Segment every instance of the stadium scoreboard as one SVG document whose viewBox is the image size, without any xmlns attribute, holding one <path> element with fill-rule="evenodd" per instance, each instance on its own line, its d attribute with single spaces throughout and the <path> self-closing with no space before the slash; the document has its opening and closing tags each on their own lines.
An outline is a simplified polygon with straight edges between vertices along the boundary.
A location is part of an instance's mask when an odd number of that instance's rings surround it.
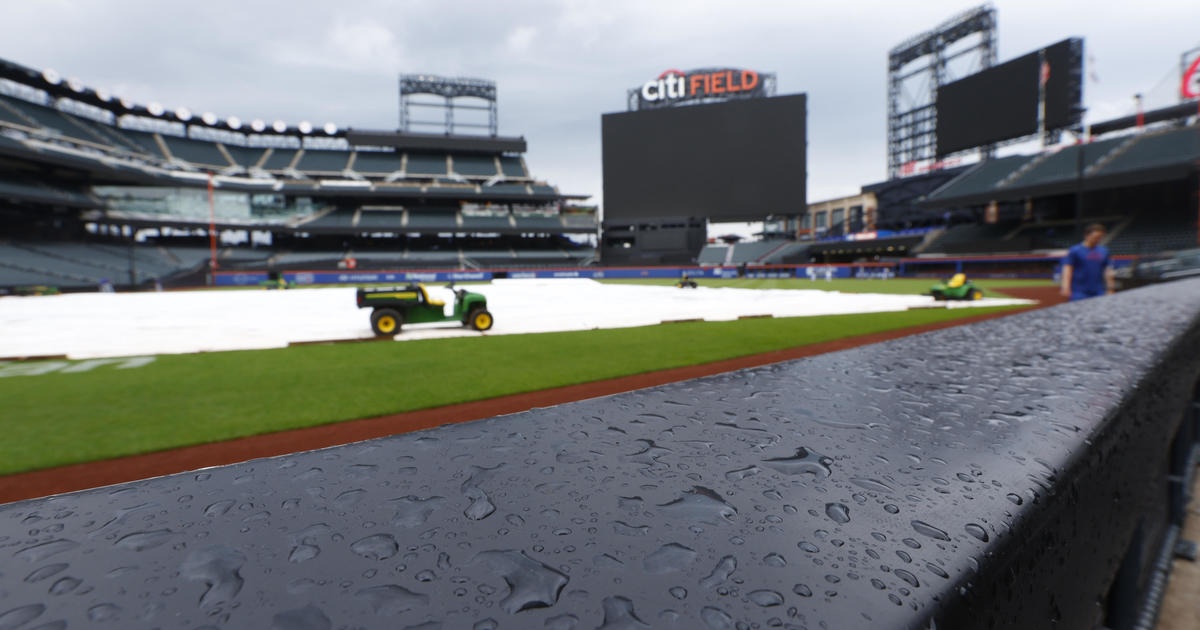
<svg viewBox="0 0 1200 630">
<path fill-rule="evenodd" d="M 804 211 L 806 203 L 806 93 L 765 98 L 750 98 L 714 103 L 607 114 L 602 116 L 602 159 L 605 220 L 656 217 L 705 217 L 719 221 L 760 220 L 771 214 L 796 214 Z M 751 79 L 730 73 L 721 77 L 723 84 L 731 77 L 747 81 Z M 702 85 L 704 79 L 688 80 L 681 86 Z"/>
<path fill-rule="evenodd" d="M 936 92 L 936 152 L 939 157 L 998 142 L 1031 136 L 1040 132 L 1068 128 L 1078 125 L 1082 115 L 1082 39 L 1068 39 L 942 86 Z"/>
</svg>

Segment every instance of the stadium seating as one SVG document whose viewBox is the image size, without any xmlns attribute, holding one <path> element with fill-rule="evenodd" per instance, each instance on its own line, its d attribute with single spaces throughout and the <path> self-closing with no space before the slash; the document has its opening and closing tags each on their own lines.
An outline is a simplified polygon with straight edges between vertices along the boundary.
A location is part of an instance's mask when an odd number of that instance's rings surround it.
<svg viewBox="0 0 1200 630">
<path fill-rule="evenodd" d="M 238 165 L 248 169 L 255 167 L 262 158 L 266 150 L 263 148 L 241 147 L 237 146 L 224 145 L 226 150 Z"/>
<path fill-rule="evenodd" d="M 266 159 L 260 168 L 270 171 L 281 171 L 290 168 L 298 152 L 297 150 L 275 148 Z"/>
<path fill-rule="evenodd" d="M 406 172 L 409 177 L 432 177 L 436 176 L 441 177 L 448 177 L 446 158 L 445 154 L 421 154 L 409 153 L 407 155 Z"/>
<path fill-rule="evenodd" d="M 492 177 L 498 173 L 494 157 L 488 156 L 462 155 L 454 155 L 450 157 L 453 164 L 453 171 L 460 175 L 471 177 Z"/>
<path fill-rule="evenodd" d="M 1096 171 L 1098 175 L 1121 173 L 1149 169 L 1161 166 L 1200 159 L 1200 132 L 1195 126 L 1178 129 L 1171 129 L 1142 136 L 1132 145 Z"/>
<path fill-rule="evenodd" d="M 363 174 L 382 176 L 401 170 L 403 163 L 403 154 L 389 151 L 385 152 L 363 151 L 356 151 L 352 169 Z"/>
<path fill-rule="evenodd" d="M 509 218 L 507 214 L 498 216 L 494 215 L 489 216 L 483 215 L 468 215 L 464 213 L 462 216 L 462 229 L 466 231 L 489 232 L 497 230 L 507 230 L 512 227 Z"/>
<path fill-rule="evenodd" d="M 558 216 L 553 216 L 530 214 L 515 214 L 514 217 L 516 227 L 521 230 L 532 232 L 555 232 L 563 229 L 564 225 L 562 217 Z"/>
<path fill-rule="evenodd" d="M 764 264 L 792 264 L 805 263 L 809 262 L 807 253 L 811 243 L 807 242 L 789 242 L 784 246 L 768 254 L 759 261 Z"/>
<path fill-rule="evenodd" d="M 459 229 L 456 212 L 419 211 L 411 210 L 408 213 L 408 220 L 405 227 L 410 230 L 416 230 L 455 231 Z"/>
<path fill-rule="evenodd" d="M 516 178 L 529 178 L 528 172 L 525 169 L 523 161 L 520 158 L 508 156 L 503 156 L 499 158 L 500 162 L 501 172 L 505 177 Z"/>
<path fill-rule="evenodd" d="M 1014 251 L 1006 248 L 1004 237 L 1015 229 L 1019 223 L 1015 221 L 1008 221 L 992 224 L 963 224 L 950 227 L 943 232 L 924 248 L 924 253 L 978 253 L 984 251 Z"/>
<path fill-rule="evenodd" d="M 198 165 L 220 168 L 227 168 L 231 165 L 229 161 L 221 152 L 215 143 L 194 140 L 172 136 L 164 135 L 162 139 L 173 157 Z"/>
<path fill-rule="evenodd" d="M 964 197 L 985 193 L 992 190 L 1003 180 L 1023 165 L 1036 158 L 1030 156 L 1011 156 L 982 162 L 970 169 L 941 188 L 929 195 L 930 200 Z"/>
<path fill-rule="evenodd" d="M 1083 172 L 1125 141 L 1123 137 L 1081 145 L 1068 146 L 1056 152 L 1041 154 L 1025 164 L 1031 165 L 1027 171 L 1016 173 L 1003 184 L 1007 187 L 1023 187 L 1076 179 L 1082 174 L 1080 170 L 1080 153 L 1083 153 Z"/>
<path fill-rule="evenodd" d="M 306 149 L 295 167 L 299 171 L 310 172 L 340 173 L 346 168 L 350 155 L 348 151 L 314 150 Z"/>
<path fill-rule="evenodd" d="M 1114 235 L 1107 245 L 1111 255 L 1155 255 L 1165 252 L 1191 248 L 1197 246 L 1197 235 L 1195 217 L 1184 217 L 1158 216 L 1151 214 L 1137 216 L 1123 231 Z"/>
<path fill-rule="evenodd" d="M 402 231 L 405 229 L 403 213 L 398 211 L 363 211 L 359 216 L 359 220 L 355 227 L 361 230 Z"/>
<path fill-rule="evenodd" d="M 156 139 L 156 134 L 130 130 L 122 130 L 122 135 L 130 141 L 143 153 L 156 159 L 166 159 Z"/>
<path fill-rule="evenodd" d="M 728 262 L 735 264 L 758 262 L 759 258 L 774 250 L 784 243 L 780 241 L 752 241 L 750 242 L 740 242 L 733 246 L 733 253 Z"/>
</svg>

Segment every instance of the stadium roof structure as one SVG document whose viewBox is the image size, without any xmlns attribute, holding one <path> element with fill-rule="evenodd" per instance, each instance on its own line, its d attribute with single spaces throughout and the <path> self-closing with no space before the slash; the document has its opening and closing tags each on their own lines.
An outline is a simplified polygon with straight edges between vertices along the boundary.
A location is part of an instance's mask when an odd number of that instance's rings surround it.
<svg viewBox="0 0 1200 630">
<path fill-rule="evenodd" d="M 1181 121 L 1133 134 L 1117 136 L 1031 155 L 1012 156 L 981 162 L 963 171 L 960 175 L 928 195 L 920 204 L 927 208 L 943 208 L 984 205 L 994 201 L 1018 201 L 1030 198 L 1115 188 L 1183 179 L 1200 170 L 1200 119 L 1188 126 Z M 1093 126 L 1108 130 L 1128 127 L 1120 120 Z M 1167 108 L 1185 113 L 1195 112 L 1195 104 L 1185 108 Z M 1177 115 L 1162 120 L 1178 119 Z"/>
<path fill-rule="evenodd" d="M 158 103 L 137 104 L 47 70 L 41 71 L 0 59 L 0 168 L 5 160 L 12 168 L 70 169 L 90 183 L 206 187 L 211 177 L 214 186 L 223 190 L 347 198 L 442 200 L 544 204 L 583 199 L 591 195 L 567 195 L 531 176 L 520 154 L 527 150 L 524 137 L 447 135 L 352 129 L 330 123 L 318 127 L 306 121 L 291 125 L 280 120 L 244 122 L 236 117 L 220 118 L 209 112 L 197 114 L 184 107 L 168 110 Z"/>
</svg>

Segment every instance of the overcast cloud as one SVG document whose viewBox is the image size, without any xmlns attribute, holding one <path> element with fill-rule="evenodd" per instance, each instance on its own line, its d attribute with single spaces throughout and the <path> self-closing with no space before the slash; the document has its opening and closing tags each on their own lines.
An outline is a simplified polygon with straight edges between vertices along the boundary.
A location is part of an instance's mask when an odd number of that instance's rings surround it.
<svg viewBox="0 0 1200 630">
<path fill-rule="evenodd" d="M 525 158 L 534 174 L 569 192 L 601 196 L 600 114 L 624 110 L 624 92 L 670 68 L 734 66 L 778 74 L 778 93 L 809 93 L 808 192 L 811 201 L 858 192 L 859 186 L 886 177 L 886 59 L 888 48 L 978 3 L 970 2 L 827 2 L 588 0 L 510 0 L 506 2 L 411 0 L 174 3 L 155 0 L 7 0 L 0 56 L 36 68 L 48 68 L 136 100 L 248 119 L 330 122 L 361 128 L 396 128 L 398 121 L 397 74 L 415 72 L 482 77 L 498 81 L 501 135 L 524 135 L 530 146 Z M 1200 4 L 1193 0 L 1116 3 L 1013 0 L 997 2 L 1000 61 L 1071 36 L 1084 36 L 1092 76 L 1084 90 L 1091 120 L 1133 113 L 1133 93 L 1146 93 L 1148 106 L 1174 103 L 1180 53 L 1200 45 Z"/>
</svg>

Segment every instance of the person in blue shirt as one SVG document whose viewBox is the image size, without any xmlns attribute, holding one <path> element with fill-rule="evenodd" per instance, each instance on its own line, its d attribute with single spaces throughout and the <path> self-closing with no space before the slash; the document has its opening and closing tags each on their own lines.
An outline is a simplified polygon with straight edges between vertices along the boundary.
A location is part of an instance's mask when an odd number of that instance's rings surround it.
<svg viewBox="0 0 1200 630">
<path fill-rule="evenodd" d="M 1097 222 L 1086 227 L 1083 241 L 1071 248 L 1062 262 L 1061 287 L 1061 294 L 1072 301 L 1114 293 L 1114 278 L 1108 249 L 1099 244 L 1106 232 L 1105 227 Z"/>
</svg>

